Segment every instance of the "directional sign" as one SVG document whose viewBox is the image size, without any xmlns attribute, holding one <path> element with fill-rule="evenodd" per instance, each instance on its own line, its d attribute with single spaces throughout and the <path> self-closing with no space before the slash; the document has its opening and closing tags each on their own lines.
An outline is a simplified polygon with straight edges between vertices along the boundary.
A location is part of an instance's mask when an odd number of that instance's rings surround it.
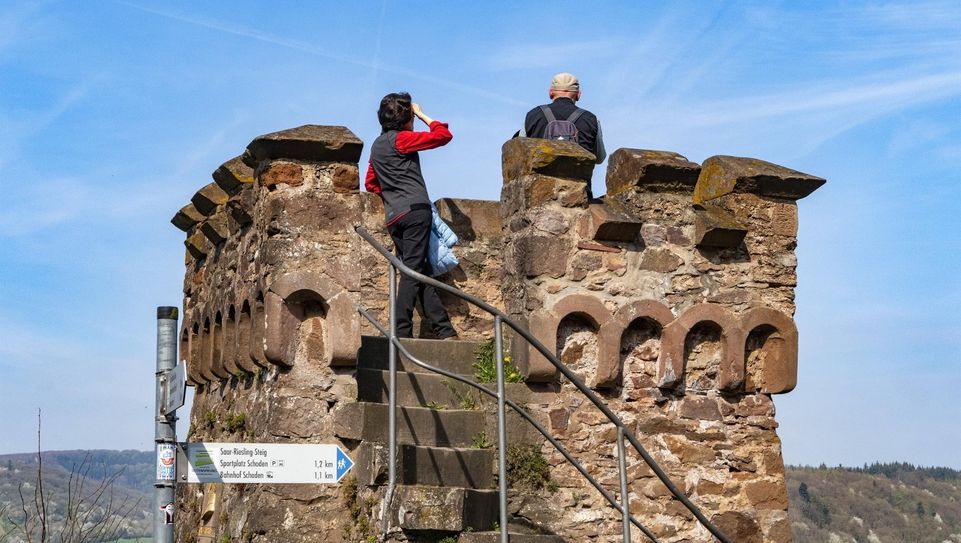
<svg viewBox="0 0 961 543">
<path fill-rule="evenodd" d="M 335 444 L 269 444 L 229 443 L 186 443 L 185 448 L 185 471 L 177 479 L 191 483 L 305 483 L 324 484 L 337 483 L 353 467 L 353 461 Z"/>
<path fill-rule="evenodd" d="M 184 362 L 180 361 L 175 367 L 168 371 L 165 377 L 165 395 L 163 404 L 164 414 L 168 414 L 183 406 L 185 402 L 186 385 L 185 387 L 186 371 Z"/>
</svg>

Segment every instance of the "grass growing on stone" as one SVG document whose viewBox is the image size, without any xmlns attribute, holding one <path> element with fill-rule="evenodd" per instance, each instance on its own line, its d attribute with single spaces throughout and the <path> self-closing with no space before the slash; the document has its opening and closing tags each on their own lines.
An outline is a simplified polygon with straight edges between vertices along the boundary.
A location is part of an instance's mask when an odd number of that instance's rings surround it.
<svg viewBox="0 0 961 543">
<path fill-rule="evenodd" d="M 213 429 L 217 421 L 217 416 L 216 412 L 212 410 L 208 410 L 204 416 L 204 422 L 205 426 L 209 429 Z"/>
<path fill-rule="evenodd" d="M 493 445 L 490 441 L 485 431 L 481 431 L 472 438 L 472 445 L 474 448 L 483 449 L 491 448 Z"/>
<path fill-rule="evenodd" d="M 444 380 L 445 384 L 450 391 L 453 397 L 456 399 L 458 407 L 465 410 L 473 410 L 477 408 L 477 400 L 473 393 L 469 389 L 461 391 L 461 390 L 448 380 Z"/>
<path fill-rule="evenodd" d="M 550 479 L 550 467 L 540 448 L 532 445 L 512 445 L 507 448 L 506 457 L 506 463 L 508 484 L 513 488 L 519 487 L 534 490 L 540 490 L 546 488 L 551 491 L 554 487 Z"/>
<path fill-rule="evenodd" d="M 475 352 L 474 377 L 480 382 L 489 383 L 496 382 L 497 370 L 494 340 L 492 339 L 481 344 Z M 506 352 L 503 356 L 503 365 L 505 382 L 512 383 L 517 383 L 524 382 L 524 377 L 512 362 L 511 358 Z"/>
<path fill-rule="evenodd" d="M 341 498 L 343 505 L 345 505 L 353 522 L 345 524 L 344 529 L 344 535 L 349 541 L 352 537 L 354 527 L 356 527 L 359 536 L 365 539 L 371 538 L 371 508 L 373 503 L 371 500 L 363 501 L 360 498 L 358 485 L 356 477 L 350 476 L 344 479 L 341 488 Z"/>
<path fill-rule="evenodd" d="M 458 404 L 461 409 L 470 410 L 476 409 L 477 405 L 477 401 L 473 394 L 468 392 L 463 395 L 458 397 Z"/>
<path fill-rule="evenodd" d="M 241 412 L 239 413 L 228 413 L 223 425 L 223 429 L 232 433 L 245 429 L 246 423 L 246 414 Z"/>
</svg>

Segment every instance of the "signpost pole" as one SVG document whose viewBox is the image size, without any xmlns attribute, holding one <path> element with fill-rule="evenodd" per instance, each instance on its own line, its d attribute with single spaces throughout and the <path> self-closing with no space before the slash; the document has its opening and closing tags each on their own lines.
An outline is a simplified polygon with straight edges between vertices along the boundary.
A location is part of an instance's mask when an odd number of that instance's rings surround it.
<svg viewBox="0 0 961 543">
<path fill-rule="evenodd" d="M 164 406 L 166 402 L 167 384 L 177 359 L 177 333 L 178 311 L 177 307 L 157 307 L 156 404 L 155 413 L 155 435 L 157 471 L 154 495 L 154 520 L 153 543 L 173 543 L 173 523 L 175 494 L 176 418 L 175 409 L 167 412 Z"/>
</svg>

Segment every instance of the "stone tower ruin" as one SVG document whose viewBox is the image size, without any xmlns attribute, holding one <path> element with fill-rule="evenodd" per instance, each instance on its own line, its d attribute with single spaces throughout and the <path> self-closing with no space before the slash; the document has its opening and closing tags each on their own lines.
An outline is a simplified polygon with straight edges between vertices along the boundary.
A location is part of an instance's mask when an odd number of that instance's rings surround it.
<svg viewBox="0 0 961 543">
<path fill-rule="evenodd" d="M 436 206 L 462 241 L 455 249 L 462 265 L 441 279 L 500 308 L 550 348 L 627 423 L 679 488 L 736 542 L 791 542 L 783 464 L 772 395 L 790 392 L 796 385 L 798 333 L 794 324 L 798 201 L 820 187 L 825 180 L 759 160 L 717 155 L 697 164 L 675 153 L 621 148 L 610 156 L 603 200 L 589 202 L 585 188 L 593 170 L 593 156 L 572 143 L 520 138 L 503 144 L 503 183 L 500 202 L 443 198 Z M 339 444 L 357 463 L 340 485 L 179 485 L 177 541 L 360 542 L 376 540 L 385 514 L 398 541 L 496 541 L 486 533 L 496 520 L 495 424 L 490 400 L 405 362 L 398 377 L 399 484 L 390 508 L 382 512 L 386 462 L 386 341 L 356 310 L 360 306 L 387 324 L 387 262 L 354 231 L 359 224 L 390 248 L 379 197 L 359 190 L 358 161 L 364 144 L 346 128 L 310 125 L 256 137 L 242 155 L 224 163 L 171 221 L 187 233 L 181 351 L 195 393 L 188 441 Z M 516 541 L 620 542 L 621 518 L 540 435 L 512 417 L 508 429 L 511 530 L 528 534 Z M 515 337 L 509 351 L 524 381 L 510 385 L 509 396 L 525 407 L 612 492 L 619 491 L 614 427 L 537 352 Z M 712 542 L 710 534 L 673 498 L 640 458 L 628 457 L 630 511 L 664 542 Z M 478 349 L 492 336 L 493 317 L 449 295 L 444 299 L 462 341 L 413 340 L 405 343 L 415 356 L 470 376 Z M 633 541 L 649 541 L 637 530 Z"/>
</svg>

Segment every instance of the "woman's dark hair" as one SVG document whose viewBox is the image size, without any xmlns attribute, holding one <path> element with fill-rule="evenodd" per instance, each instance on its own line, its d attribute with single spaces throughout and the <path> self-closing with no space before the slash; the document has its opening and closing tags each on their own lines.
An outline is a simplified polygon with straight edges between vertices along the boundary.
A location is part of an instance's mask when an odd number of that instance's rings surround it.
<svg viewBox="0 0 961 543">
<path fill-rule="evenodd" d="M 412 117 L 411 96 L 405 92 L 391 93 L 385 96 L 381 101 L 378 113 L 378 119 L 382 127 L 383 131 L 394 130 L 402 130 Z"/>
</svg>

